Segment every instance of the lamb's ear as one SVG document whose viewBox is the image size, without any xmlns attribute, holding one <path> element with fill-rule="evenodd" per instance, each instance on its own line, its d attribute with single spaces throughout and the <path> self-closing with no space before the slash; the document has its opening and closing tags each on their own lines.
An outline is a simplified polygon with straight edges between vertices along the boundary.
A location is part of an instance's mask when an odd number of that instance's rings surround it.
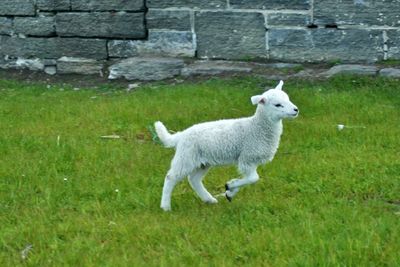
<svg viewBox="0 0 400 267">
<path fill-rule="evenodd" d="M 281 79 L 278 85 L 277 85 L 275 89 L 279 90 L 283 90 L 282 89 L 284 83 Z"/>
<path fill-rule="evenodd" d="M 252 96 L 251 99 L 252 104 L 255 105 L 260 104 L 264 104 L 266 102 L 266 98 L 262 95 L 255 95 L 257 96 Z"/>
</svg>

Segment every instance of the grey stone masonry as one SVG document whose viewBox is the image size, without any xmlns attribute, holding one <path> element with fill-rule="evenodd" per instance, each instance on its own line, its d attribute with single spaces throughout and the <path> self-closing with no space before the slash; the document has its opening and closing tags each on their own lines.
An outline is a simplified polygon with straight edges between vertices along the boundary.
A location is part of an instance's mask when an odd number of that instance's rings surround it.
<svg viewBox="0 0 400 267">
<path fill-rule="evenodd" d="M 251 0 L 253 1 L 245 0 L 230 0 L 230 4 L 232 8 L 243 9 L 252 9 L 271 10 L 288 9 L 297 10 L 301 9 L 306 10 L 310 8 L 310 0 Z"/>
<path fill-rule="evenodd" d="M 209 61 L 197 61 L 193 63 L 186 66 L 182 70 L 182 76 L 203 75 L 214 75 L 224 73 L 240 72 L 249 73 L 253 69 L 246 64 L 241 62 L 234 62 L 222 60 L 220 62 L 219 60 Z"/>
<path fill-rule="evenodd" d="M 108 12 L 97 12 L 87 13 L 77 12 L 75 13 L 58 13 L 56 16 L 56 25 L 57 33 L 61 36 L 101 37 L 128 38 L 143 38 L 147 35 L 143 23 L 144 19 L 144 13 Z"/>
<path fill-rule="evenodd" d="M 175 7 L 184 8 L 207 9 L 223 9 L 227 8 L 227 5 L 228 1 L 226 0 L 208 0 L 210 1 L 204 0 L 146 0 L 146 6 L 149 8 L 171 8 Z"/>
<path fill-rule="evenodd" d="M 400 0 L 389 0 L 379 1 L 357 0 L 352 1 L 336 0 L 334 1 L 330 0 L 319 0 L 314 2 L 314 23 L 318 25 L 362 25 L 396 26 L 396 27 L 400 26 Z"/>
<path fill-rule="evenodd" d="M 59 58 L 66 55 L 73 57 L 82 57 L 98 59 L 106 59 L 107 57 L 106 40 L 96 39 L 66 38 L 20 38 L 16 37 L 0 36 L 0 56 L 6 56 L 28 58 L 34 57 L 39 58 Z"/>
<path fill-rule="evenodd" d="M 292 62 L 320 62 L 367 63 L 385 60 L 400 60 L 400 0 L 202 0 L 0 0 L 0 59 L 4 59 L 2 67 L 15 66 L 15 60 L 22 58 L 27 62 L 45 59 L 54 60 L 54 64 L 44 66 L 52 68 L 51 74 L 58 64 L 68 64 L 57 59 L 64 58 L 79 58 L 114 62 L 128 58 L 153 57 L 159 58 L 172 57 L 199 58 L 197 59 L 249 60 Z M 193 69 L 206 72 L 205 68 L 213 68 L 208 62 L 201 65 L 193 65 Z M 140 61 L 140 65 L 148 69 L 158 61 Z M 172 65 L 160 59 L 164 69 Z M 77 67 L 77 72 L 85 73 L 85 67 Z M 79 63 L 67 62 L 72 66 Z M 139 58 L 128 62 L 138 62 Z M 104 62 L 105 66 L 111 62 Z"/>
<path fill-rule="evenodd" d="M 335 75 L 366 75 L 373 76 L 377 74 L 378 72 L 378 68 L 374 66 L 369 66 L 353 64 L 348 64 L 346 65 L 338 65 L 333 67 L 327 71 L 323 73 L 322 72 L 322 76 L 331 77 Z"/>
<path fill-rule="evenodd" d="M 372 62 L 382 60 L 384 56 L 382 45 L 383 44 L 382 33 L 378 30 L 362 30 L 354 29 L 348 30 L 326 29 L 270 29 L 268 33 L 270 58 L 276 60 L 288 60 L 302 62 L 326 62 L 339 60 L 345 62 L 357 62 L 361 61 Z"/>
<path fill-rule="evenodd" d="M 234 12 L 199 12 L 195 14 L 197 42 L 197 48 L 198 56 L 202 58 L 223 58 L 240 59 L 263 58 L 267 56 L 265 36 L 265 21 L 264 16 L 260 13 Z"/>
<path fill-rule="evenodd" d="M 40 10 L 47 11 L 66 11 L 70 10 L 71 7 L 70 0 L 36 0 L 36 4 L 38 9 Z"/>
<path fill-rule="evenodd" d="M 109 67 L 109 79 L 125 78 L 129 80 L 160 80 L 173 77 L 180 74 L 184 64 L 183 60 L 170 58 L 128 58 L 121 61 Z"/>
<path fill-rule="evenodd" d="M 387 55 L 389 59 L 400 59 L 400 29 L 396 30 L 388 30 L 387 33 L 388 40 L 387 41 L 387 46 L 388 48 Z"/>
<path fill-rule="evenodd" d="M 151 30 L 149 34 L 148 40 L 113 40 L 108 42 L 108 52 L 110 57 L 119 57 L 123 58 L 127 57 L 150 56 L 160 56 L 183 57 L 195 57 L 195 48 L 193 40 L 193 36 L 191 32 L 183 31 L 174 31 L 170 32 Z"/>
<path fill-rule="evenodd" d="M 190 12 L 186 10 L 158 10 L 150 9 L 146 15 L 147 27 L 151 29 L 166 29 L 170 30 L 191 31 Z"/>
<path fill-rule="evenodd" d="M 9 35 L 11 35 L 13 32 L 13 20 L 12 18 L 4 17 L 0 17 L 0 34 Z"/>
<path fill-rule="evenodd" d="M 396 68 L 384 68 L 379 71 L 379 75 L 381 76 L 395 78 L 400 78 L 400 69 Z"/>
<path fill-rule="evenodd" d="M 63 74 L 100 74 L 102 71 L 104 63 L 103 61 L 96 60 L 92 59 L 80 58 L 63 57 L 57 60 L 57 72 Z"/>
<path fill-rule="evenodd" d="M 311 24 L 311 18 L 310 14 L 303 14 L 283 13 L 276 13 L 274 14 L 268 14 L 267 17 L 267 26 L 301 26 L 305 27 Z"/>
<path fill-rule="evenodd" d="M 54 17 L 38 16 L 40 17 L 16 17 L 14 20 L 14 32 L 17 34 L 23 34 L 29 36 L 50 36 L 55 34 L 55 28 Z"/>
<path fill-rule="evenodd" d="M 72 10 L 85 11 L 138 11 L 144 9 L 144 0 L 71 0 L 71 6 Z"/>
<path fill-rule="evenodd" d="M 35 1 L 33 0 L 1 0 L 0 3 L 0 15 L 5 15 L 9 16 L 14 15 L 18 15 L 31 16 L 35 15 Z"/>
</svg>

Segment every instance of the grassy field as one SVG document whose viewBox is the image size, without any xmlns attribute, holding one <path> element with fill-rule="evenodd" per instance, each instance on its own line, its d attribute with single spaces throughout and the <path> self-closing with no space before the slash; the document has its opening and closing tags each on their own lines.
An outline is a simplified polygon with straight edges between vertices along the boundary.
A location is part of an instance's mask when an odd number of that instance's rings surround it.
<svg viewBox="0 0 400 267">
<path fill-rule="evenodd" d="M 284 87 L 300 110 L 298 119 L 285 122 L 281 145 L 273 162 L 259 168 L 260 180 L 257 184 L 242 189 L 231 204 L 222 198 L 217 205 L 204 205 L 195 195 L 186 181 L 178 185 L 173 195 L 171 213 L 165 213 L 159 207 L 163 179 L 174 151 L 152 141 L 149 127 L 155 120 L 162 120 L 171 130 L 181 130 L 197 122 L 253 115 L 255 107 L 250 104 L 250 97 L 261 92 L 265 86 L 272 87 L 277 83 L 254 78 L 214 79 L 203 82 L 172 85 L 164 84 L 150 84 L 130 93 L 108 87 L 77 91 L 67 87 L 39 85 L 0 79 L 0 266 L 290 266 L 400 266 L 400 81 L 369 78 L 342 77 L 320 82 L 290 81 Z M 212 194 L 222 193 L 225 182 L 237 175 L 235 167 L 213 168 L 205 179 L 206 186 Z M 337 124 L 366 127 L 337 130 Z M 119 134 L 122 139 L 101 139 L 102 135 Z"/>
</svg>

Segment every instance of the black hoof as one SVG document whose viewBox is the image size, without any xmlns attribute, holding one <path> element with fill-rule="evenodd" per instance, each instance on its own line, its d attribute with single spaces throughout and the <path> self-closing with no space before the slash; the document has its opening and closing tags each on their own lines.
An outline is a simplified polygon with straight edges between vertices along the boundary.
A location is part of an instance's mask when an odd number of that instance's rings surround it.
<svg viewBox="0 0 400 267">
<path fill-rule="evenodd" d="M 225 195 L 228 201 L 231 202 L 232 202 L 232 197 L 228 196 L 225 192 Z"/>
<path fill-rule="evenodd" d="M 226 191 L 230 191 L 228 184 L 227 182 L 225 185 L 225 187 Z"/>
</svg>

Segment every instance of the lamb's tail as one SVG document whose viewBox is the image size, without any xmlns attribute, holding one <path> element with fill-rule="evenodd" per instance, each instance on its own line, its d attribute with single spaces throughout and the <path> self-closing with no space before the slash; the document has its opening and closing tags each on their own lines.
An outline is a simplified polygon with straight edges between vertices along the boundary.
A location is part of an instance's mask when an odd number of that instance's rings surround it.
<svg viewBox="0 0 400 267">
<path fill-rule="evenodd" d="M 167 147 L 176 147 L 178 141 L 177 134 L 170 134 L 167 129 L 162 122 L 158 121 L 154 124 L 156 132 L 159 138 L 166 148 Z"/>
</svg>

